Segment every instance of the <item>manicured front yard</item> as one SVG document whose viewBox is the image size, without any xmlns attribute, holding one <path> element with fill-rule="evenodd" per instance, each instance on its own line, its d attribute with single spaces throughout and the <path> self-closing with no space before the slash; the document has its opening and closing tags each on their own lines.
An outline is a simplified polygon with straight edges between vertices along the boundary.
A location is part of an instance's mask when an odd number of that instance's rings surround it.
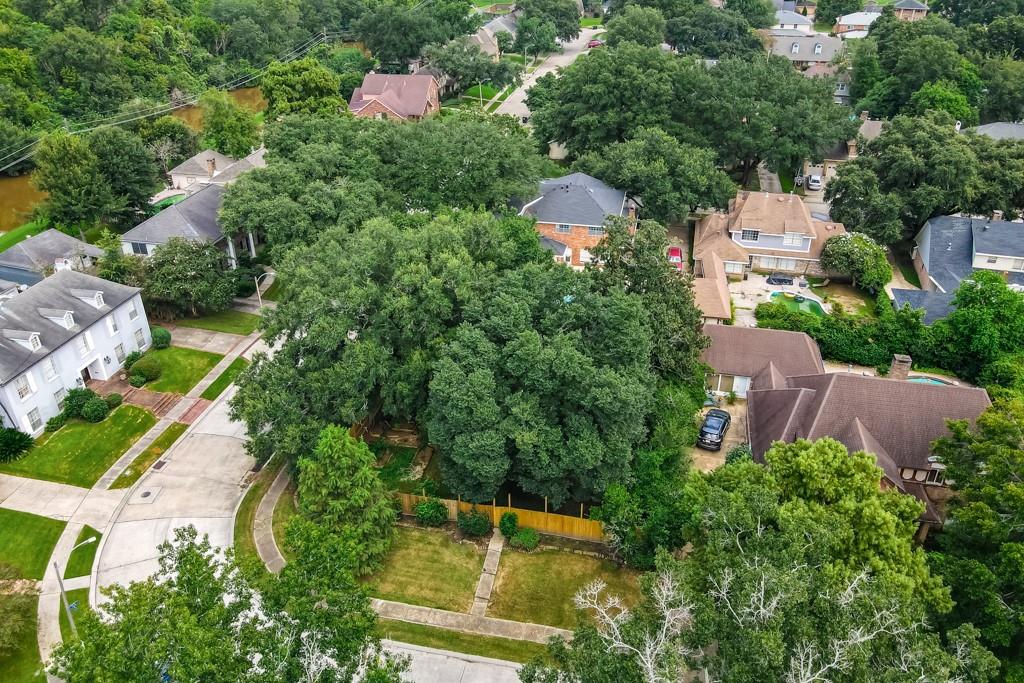
<svg viewBox="0 0 1024 683">
<path fill-rule="evenodd" d="M 12 649 L 5 655 L 0 655 L 0 670 L 4 683 L 40 683 L 46 680 L 40 659 L 37 636 L 37 613 L 35 609 L 27 609 L 26 616 L 29 621 L 29 626 L 25 629 Z"/>
<path fill-rule="evenodd" d="M 608 585 L 607 592 L 623 598 L 628 606 L 639 602 L 640 594 L 636 572 L 622 568 L 607 560 L 555 550 L 546 550 L 527 554 L 506 549 L 502 554 L 487 616 L 572 629 L 577 624 L 577 614 L 573 599 L 577 591 L 594 580 L 601 579 Z"/>
<path fill-rule="evenodd" d="M 273 282 L 271 284 L 261 295 L 262 300 L 267 301 L 275 301 L 279 298 L 282 288 L 282 279 L 278 276 L 275 275 Z"/>
<path fill-rule="evenodd" d="M 479 656 L 524 663 L 546 653 L 546 647 L 539 643 L 476 635 L 394 620 L 379 619 L 376 626 L 377 635 L 381 638 Z"/>
<path fill-rule="evenodd" d="M 136 482 L 148 468 L 162 456 L 167 450 L 184 432 L 187 428 L 186 424 L 176 422 L 172 424 L 145 449 L 117 478 L 109 488 L 114 489 L 127 488 Z"/>
<path fill-rule="evenodd" d="M 592 28 L 601 27 L 603 24 L 603 19 L 599 17 L 584 17 L 580 19 L 580 28 Z"/>
<path fill-rule="evenodd" d="M 0 562 L 11 565 L 25 578 L 38 580 L 43 578 L 48 560 L 65 526 L 65 522 L 26 513 L 0 508 Z"/>
<path fill-rule="evenodd" d="M 204 377 L 210 372 L 223 356 L 215 353 L 182 347 L 172 346 L 162 349 L 152 349 L 146 353 L 144 357 L 152 357 L 159 361 L 162 371 L 159 378 L 145 385 L 146 389 L 158 392 L 171 392 L 184 395 Z"/>
<path fill-rule="evenodd" d="M 259 326 L 260 316 L 231 309 L 197 318 L 186 318 L 175 321 L 174 324 L 180 327 L 196 328 L 241 335 L 249 335 Z"/>
<path fill-rule="evenodd" d="M 88 525 L 85 525 L 75 542 L 76 547 L 91 537 L 96 539 L 92 542 L 82 545 L 73 551 L 69 558 L 64 574 L 65 579 L 90 575 L 95 556 L 102 536 L 100 532 Z"/>
<path fill-rule="evenodd" d="M 371 594 L 378 598 L 466 613 L 471 607 L 485 553 L 474 545 L 455 543 L 442 531 L 399 527 L 383 570 L 367 579 Z"/>
<path fill-rule="evenodd" d="M 0 465 L 0 471 L 14 475 L 65 483 L 89 488 L 147 431 L 156 423 L 156 419 L 149 411 L 130 405 L 121 405 L 100 423 L 91 423 L 75 420 L 53 433 L 47 433 L 38 439 L 35 446 L 20 460 Z"/>
<path fill-rule="evenodd" d="M 209 387 L 201 393 L 201 398 L 213 401 L 226 389 L 249 364 L 247 360 L 239 356 L 217 377 Z"/>
</svg>

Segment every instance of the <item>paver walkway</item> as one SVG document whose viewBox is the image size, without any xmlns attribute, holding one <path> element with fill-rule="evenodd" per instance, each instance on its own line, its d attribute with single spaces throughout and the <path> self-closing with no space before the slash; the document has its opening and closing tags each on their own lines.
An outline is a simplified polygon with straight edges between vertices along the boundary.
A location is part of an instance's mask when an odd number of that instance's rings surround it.
<svg viewBox="0 0 1024 683">
<path fill-rule="evenodd" d="M 260 340 L 261 332 L 255 331 L 244 337 L 236 335 L 224 335 L 235 338 L 235 342 L 218 363 L 185 395 L 189 398 L 199 398 L 204 391 L 227 369 L 230 364 Z"/>
<path fill-rule="evenodd" d="M 256 547 L 260 558 L 270 572 L 277 573 L 285 566 L 286 561 L 277 544 L 273 531 L 273 513 L 278 501 L 286 489 L 290 478 L 289 468 L 285 465 L 280 470 L 271 486 L 258 505 L 252 529 Z"/>
<path fill-rule="evenodd" d="M 416 683 L 517 683 L 520 666 L 512 662 L 415 645 L 389 640 L 382 640 L 382 645 L 386 651 L 409 658 L 409 669 L 406 675 L 407 679 Z"/>
<path fill-rule="evenodd" d="M 504 536 L 496 527 L 492 532 L 492 537 L 489 542 L 486 556 L 474 597 L 474 601 L 470 611 L 471 616 L 484 616 L 489 605 L 491 595 L 495 581 L 497 571 L 505 541 Z"/>
<path fill-rule="evenodd" d="M 374 598 L 370 603 L 380 617 L 474 634 L 535 642 L 545 644 L 553 636 L 559 635 L 570 640 L 573 634 L 566 630 L 546 625 L 525 623 L 491 617 L 472 615 L 384 600 Z"/>
</svg>

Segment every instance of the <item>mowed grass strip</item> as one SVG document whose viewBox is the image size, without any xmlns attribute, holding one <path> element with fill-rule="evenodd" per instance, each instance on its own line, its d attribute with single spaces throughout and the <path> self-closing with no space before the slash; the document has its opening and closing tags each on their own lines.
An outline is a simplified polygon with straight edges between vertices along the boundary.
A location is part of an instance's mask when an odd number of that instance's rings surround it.
<svg viewBox="0 0 1024 683">
<path fill-rule="evenodd" d="M 195 328 L 246 336 L 251 333 L 258 327 L 260 320 L 259 315 L 229 309 L 224 311 L 196 318 L 186 318 L 174 321 L 174 324 L 180 327 Z"/>
<path fill-rule="evenodd" d="M 272 529 L 275 540 L 282 554 L 287 561 L 292 561 L 293 557 L 286 547 L 285 540 L 285 534 L 289 523 L 298 513 L 296 502 L 296 485 L 293 477 L 283 492 L 274 509 L 272 520 Z"/>
<path fill-rule="evenodd" d="M 528 554 L 507 550 L 502 554 L 487 616 L 572 629 L 577 624 L 577 612 L 572 599 L 579 590 L 598 578 L 607 583 L 606 593 L 621 596 L 628 607 L 636 604 L 640 598 L 637 572 L 619 567 L 614 563 L 606 560 L 554 550 L 544 550 Z"/>
<path fill-rule="evenodd" d="M 238 561 L 244 563 L 256 563 L 261 565 L 253 534 L 253 524 L 259 503 L 267 492 L 278 472 L 284 463 L 283 459 L 275 459 L 267 463 L 253 481 L 240 504 L 235 517 L 234 534 L 234 546 L 235 556 Z"/>
<path fill-rule="evenodd" d="M 32 478 L 64 483 L 89 488 L 158 420 L 149 412 L 136 406 L 122 405 L 110 413 L 102 422 L 92 423 L 76 420 L 70 422 L 56 432 L 44 434 L 24 457 L 16 461 L 0 465 L 0 472 Z"/>
<path fill-rule="evenodd" d="M 522 663 L 546 654 L 546 646 L 538 643 L 464 633 L 440 628 L 394 620 L 379 619 L 376 626 L 376 633 L 380 638 L 467 654 Z"/>
<path fill-rule="evenodd" d="M 63 578 L 66 579 L 90 575 L 92 567 L 102 534 L 91 526 L 85 525 L 76 540 L 75 545 L 77 546 L 90 538 L 95 538 L 93 542 L 82 545 L 74 550 L 68 560 Z"/>
<path fill-rule="evenodd" d="M 48 560 L 65 526 L 65 522 L 31 514 L 0 508 L 0 562 L 10 565 L 26 579 L 39 580 L 43 578 Z"/>
<path fill-rule="evenodd" d="M 209 400 L 215 400 L 241 373 L 250 363 L 242 357 L 238 357 L 214 380 L 209 387 L 201 393 L 201 398 Z"/>
<path fill-rule="evenodd" d="M 475 545 L 455 543 L 444 532 L 403 527 L 399 527 L 383 569 L 366 580 L 371 594 L 378 598 L 457 612 L 467 612 L 471 606 L 484 559 L 484 552 Z"/>
<path fill-rule="evenodd" d="M 186 430 L 189 425 L 174 422 L 159 436 L 120 474 L 110 487 L 112 489 L 126 488 L 135 483 L 150 466 L 157 461 Z"/>
<path fill-rule="evenodd" d="M 88 598 L 89 591 L 88 587 L 66 591 L 69 607 L 74 606 L 71 611 L 78 625 L 80 616 L 89 609 Z M 60 602 L 59 622 L 62 639 L 65 642 L 70 642 L 73 638 L 69 621 L 62 601 Z"/>
<path fill-rule="evenodd" d="M 161 375 L 158 379 L 146 384 L 144 388 L 152 391 L 185 394 L 213 369 L 223 356 L 220 354 L 183 347 L 172 346 L 162 349 L 153 349 L 144 354 L 159 361 L 161 368 Z"/>
</svg>

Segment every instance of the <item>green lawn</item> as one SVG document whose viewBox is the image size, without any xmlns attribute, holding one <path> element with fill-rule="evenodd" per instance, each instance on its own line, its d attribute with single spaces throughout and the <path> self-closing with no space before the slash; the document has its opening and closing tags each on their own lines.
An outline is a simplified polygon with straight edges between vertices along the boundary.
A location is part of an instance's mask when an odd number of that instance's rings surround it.
<svg viewBox="0 0 1024 683">
<path fill-rule="evenodd" d="M 74 543 L 77 546 L 93 536 L 96 540 L 81 546 L 74 550 L 69 558 L 64 574 L 64 579 L 86 576 L 90 574 L 102 534 L 91 526 L 85 525 Z"/>
<path fill-rule="evenodd" d="M 127 488 L 136 482 L 167 450 L 187 429 L 188 425 L 182 423 L 174 422 L 159 436 L 119 475 L 110 488 L 115 489 Z"/>
<path fill-rule="evenodd" d="M 402 490 L 409 492 L 417 490 L 413 482 L 408 479 L 409 468 L 415 456 L 417 449 L 411 447 L 397 446 L 381 439 L 368 444 L 369 448 L 379 460 L 386 453 L 390 452 L 390 457 L 385 465 L 376 471 L 380 478 L 389 491 Z M 412 485 L 412 488 L 403 488 L 401 484 Z"/>
<path fill-rule="evenodd" d="M 26 513 L 0 508 L 0 561 L 12 566 L 25 578 L 38 580 L 43 578 L 48 560 L 65 526 L 65 522 Z"/>
<path fill-rule="evenodd" d="M 234 533 L 234 549 L 236 558 L 239 562 L 260 564 L 259 558 L 252 532 L 257 507 L 271 485 L 279 470 L 283 464 L 283 460 L 273 460 L 264 466 L 250 486 L 239 507 L 235 516 Z"/>
<path fill-rule="evenodd" d="M 171 392 L 184 395 L 212 370 L 223 356 L 219 354 L 182 347 L 172 346 L 162 349 L 152 349 L 146 353 L 144 357 L 152 357 L 158 360 L 162 369 L 162 374 L 158 379 L 145 385 L 146 389 L 159 392 Z"/>
<path fill-rule="evenodd" d="M 544 624 L 571 630 L 577 623 L 576 610 L 573 599 L 577 591 L 597 578 L 608 584 L 607 592 L 622 597 L 628 607 L 639 602 L 640 594 L 636 572 L 619 567 L 610 561 L 556 550 L 546 550 L 528 554 L 507 550 L 502 555 L 487 615 L 522 622 Z"/>
<path fill-rule="evenodd" d="M 459 612 L 469 612 L 484 559 L 484 553 L 474 545 L 454 543 L 443 531 L 399 527 L 383 569 L 367 579 L 371 594 L 379 598 Z"/>
<path fill-rule="evenodd" d="M 29 626 L 23 632 L 8 654 L 0 656 L 0 671 L 3 675 L 2 680 L 6 683 L 44 683 L 46 679 L 40 659 L 37 636 L 37 610 L 28 608 L 26 615 L 29 621 Z"/>
<path fill-rule="evenodd" d="M 81 588 L 66 591 L 66 596 L 74 618 L 78 624 L 79 616 L 85 611 L 89 609 L 88 598 L 89 588 Z M 60 628 L 62 639 L 65 642 L 72 640 L 72 633 L 65 609 L 62 600 L 60 604 L 59 618 Z"/>
<path fill-rule="evenodd" d="M 277 301 L 280 295 L 282 287 L 282 281 L 280 277 L 275 275 L 273 282 L 261 296 L 264 301 Z"/>
<path fill-rule="evenodd" d="M 195 328 L 240 335 L 247 335 L 253 332 L 258 327 L 261 317 L 257 315 L 233 310 L 228 310 L 197 318 L 186 318 L 177 320 L 173 323 L 180 327 Z"/>
<path fill-rule="evenodd" d="M 580 19 L 580 28 L 592 28 L 601 27 L 603 24 L 603 19 L 599 17 L 584 17 Z"/>
<path fill-rule="evenodd" d="M 295 496 L 296 492 L 294 478 L 288 485 L 278 501 L 273 513 L 272 524 L 273 534 L 278 546 L 286 560 L 291 561 L 292 557 L 285 547 L 285 533 L 289 523 L 298 513 Z"/>
<path fill-rule="evenodd" d="M 499 91 L 489 84 L 485 84 L 481 85 L 475 85 L 467 89 L 463 94 L 463 98 L 478 102 L 483 92 L 483 99 L 485 102 L 491 99 L 497 95 Z"/>
<path fill-rule="evenodd" d="M 211 401 L 217 398 L 237 377 L 250 363 L 242 357 L 238 357 L 219 375 L 209 387 L 201 393 L 201 397 Z"/>
<path fill-rule="evenodd" d="M 0 233 L 0 253 L 27 238 L 38 234 L 50 227 L 46 221 L 36 221 L 32 221 L 5 233 Z"/>
<path fill-rule="evenodd" d="M 0 465 L 0 472 L 86 487 L 90 487 L 147 431 L 156 423 L 156 419 L 149 411 L 130 405 L 121 405 L 99 424 L 74 420 L 56 432 L 45 434 L 36 441 L 36 445 L 20 460 Z"/>
<path fill-rule="evenodd" d="M 395 620 L 379 619 L 376 625 L 376 633 L 381 638 L 479 656 L 524 663 L 536 657 L 545 655 L 547 647 L 538 643 L 477 635 Z"/>
<path fill-rule="evenodd" d="M 514 53 L 506 53 L 501 56 L 502 61 L 508 61 L 524 65 L 526 60 L 522 54 Z"/>
</svg>

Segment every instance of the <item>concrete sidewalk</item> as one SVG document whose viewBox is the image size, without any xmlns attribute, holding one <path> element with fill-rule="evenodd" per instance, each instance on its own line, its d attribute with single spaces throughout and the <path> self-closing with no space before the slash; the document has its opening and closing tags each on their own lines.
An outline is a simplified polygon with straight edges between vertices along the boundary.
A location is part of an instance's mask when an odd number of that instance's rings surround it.
<svg viewBox="0 0 1024 683">
<path fill-rule="evenodd" d="M 382 645 L 387 652 L 409 658 L 409 669 L 406 675 L 408 680 L 418 683 L 517 683 L 520 666 L 513 662 L 459 653 L 389 640 L 382 640 Z"/>
<path fill-rule="evenodd" d="M 0 474 L 0 507 L 8 509 L 79 524 L 86 524 L 101 530 L 107 524 L 123 493 L 83 488 L 64 484 Z"/>
<path fill-rule="evenodd" d="M 286 561 L 277 544 L 273 532 L 273 514 L 278 501 L 287 488 L 290 478 L 290 470 L 286 463 L 279 471 L 270 488 L 258 504 L 252 531 L 258 554 L 261 560 L 270 572 L 277 573 L 285 566 Z"/>
<path fill-rule="evenodd" d="M 379 599 L 371 599 L 371 605 L 381 618 L 417 623 L 461 632 L 519 640 L 523 640 L 546 644 L 551 637 L 558 635 L 570 640 L 573 632 L 545 625 L 525 623 L 490 617 L 459 613 Z"/>
</svg>

